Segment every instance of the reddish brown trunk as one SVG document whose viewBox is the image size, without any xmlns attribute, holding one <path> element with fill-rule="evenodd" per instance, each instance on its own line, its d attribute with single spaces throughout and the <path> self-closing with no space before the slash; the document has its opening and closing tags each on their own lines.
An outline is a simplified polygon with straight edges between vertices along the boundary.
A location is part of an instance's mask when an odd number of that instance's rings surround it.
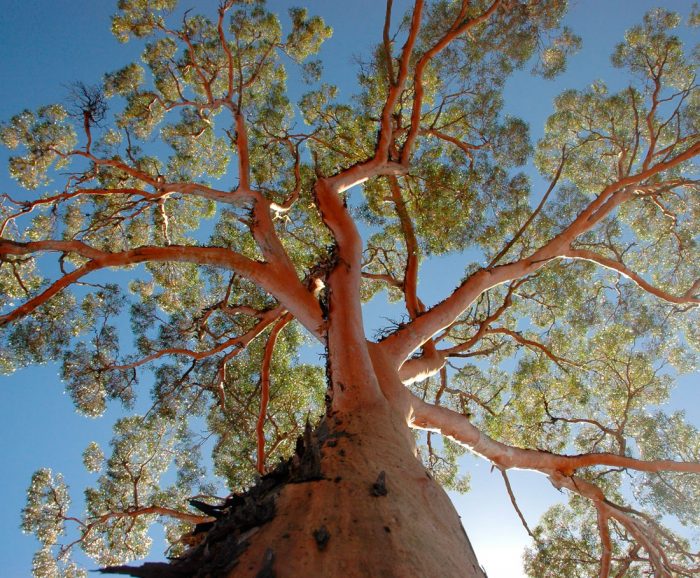
<svg viewBox="0 0 700 578">
<path fill-rule="evenodd" d="M 416 457 L 414 440 L 406 421 L 412 410 L 397 393 L 403 388 L 396 373 L 376 346 L 369 346 L 371 366 L 355 369 L 372 375 L 382 388 L 378 396 L 348 409 L 332 408 L 315 431 L 308 427 L 292 460 L 281 464 L 244 495 L 232 497 L 216 514 L 216 524 L 200 524 L 188 538 L 194 547 L 173 564 L 148 563 L 136 568 L 118 567 L 105 570 L 147 578 L 221 577 L 289 578 L 360 577 L 435 578 L 485 578 L 455 510 L 444 490 L 434 481 Z M 340 357 L 335 361 L 342 366 L 356 361 Z M 340 396 L 344 403 L 332 405 L 345 407 L 348 400 Z M 339 367 L 336 371 L 344 375 L 346 367 Z"/>
<path fill-rule="evenodd" d="M 405 423 L 385 405 L 347 414 L 337 413 L 328 418 L 328 436 L 321 443 L 321 479 L 283 485 L 276 498 L 274 518 L 247 537 L 249 544 L 230 573 L 231 578 L 262 576 L 293 577 L 358 576 L 435 577 L 484 577 L 452 504 L 444 491 L 430 476 L 414 455 L 412 437 Z"/>
</svg>

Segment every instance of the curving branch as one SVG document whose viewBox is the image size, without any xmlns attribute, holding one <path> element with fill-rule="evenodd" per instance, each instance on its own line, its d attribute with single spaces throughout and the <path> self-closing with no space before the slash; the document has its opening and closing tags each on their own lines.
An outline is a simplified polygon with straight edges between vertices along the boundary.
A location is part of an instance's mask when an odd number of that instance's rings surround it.
<svg viewBox="0 0 700 578">
<path fill-rule="evenodd" d="M 13 321 L 26 316 L 48 301 L 57 294 L 71 285 L 77 283 L 80 279 L 88 274 L 101 268 L 99 264 L 93 260 L 65 275 L 50 285 L 42 292 L 27 301 L 10 312 L 0 316 L 0 327 L 4 326 Z M 0 241 L 0 262 L 4 261 L 2 249 L 2 244 Z"/>
<path fill-rule="evenodd" d="M 479 323 L 479 326 L 475 334 L 465 341 L 448 348 L 438 350 L 435 346 L 425 348 L 420 356 L 409 359 L 402 364 L 399 370 L 399 376 L 404 384 L 408 384 L 425 379 L 438 372 L 444 365 L 448 357 L 460 357 L 482 339 L 486 333 L 489 326 L 503 314 L 512 303 L 512 296 L 515 290 L 525 282 L 524 279 L 510 285 L 503 302 L 499 308 Z M 429 343 L 437 343 L 448 337 L 450 331 L 457 323 L 453 323 L 444 332 Z"/>
<path fill-rule="evenodd" d="M 487 332 L 493 322 L 499 319 L 512 304 L 512 297 L 514 293 L 525 281 L 524 278 L 510 284 L 510 285 L 501 305 L 496 310 L 481 321 L 474 324 L 478 324 L 478 329 L 469 339 L 452 347 L 440 350 L 443 355 L 448 356 L 455 355 L 462 352 L 467 351 L 480 341 Z M 441 341 L 450 336 L 450 330 L 462 322 L 455 322 L 448 327 L 435 341 Z"/>
<path fill-rule="evenodd" d="M 446 357 L 443 352 L 434 347 L 428 348 L 419 356 L 406 360 L 399 369 L 399 379 L 406 385 L 424 380 L 438 373 L 444 366 L 446 361 Z"/>
<path fill-rule="evenodd" d="M 23 243 L 0 239 L 0 259 L 15 256 L 24 256 L 47 252 L 73 253 L 88 259 L 88 263 L 61 278 L 41 294 L 0 318 L 0 326 L 30 313 L 58 292 L 88 273 L 98 269 L 136 264 L 146 262 L 184 262 L 221 267 L 235 272 L 267 291 L 288 309 L 314 336 L 321 339 L 323 332 L 323 320 L 318 302 L 299 280 L 296 275 L 275 269 L 268 264 L 252 260 L 227 248 L 171 245 L 166 247 L 144 246 L 125 251 L 113 253 L 97 249 L 79 241 L 48 240 Z"/>
<path fill-rule="evenodd" d="M 195 524 L 214 521 L 214 517 L 195 514 L 188 512 L 184 512 L 170 508 L 159 506 L 147 506 L 133 509 L 121 512 L 110 512 L 99 517 L 94 523 L 99 524 L 105 523 L 111 519 L 128 517 L 131 518 L 139 516 L 152 514 L 170 517 L 179 520 Z"/>
<path fill-rule="evenodd" d="M 264 427 L 269 399 L 271 363 L 277 338 L 282 329 L 292 320 L 292 315 L 286 314 L 279 319 L 272 329 L 265 347 L 261 371 L 261 393 L 260 408 L 258 418 L 256 425 L 257 447 L 257 470 L 260 475 L 265 474 L 265 442 Z"/>
<path fill-rule="evenodd" d="M 700 297 L 696 296 L 700 293 L 700 278 L 694 281 L 692 285 L 686 292 L 679 296 L 673 295 L 655 286 L 643 279 L 640 275 L 633 271 L 617 260 L 606 257 L 590 250 L 573 248 L 566 251 L 563 256 L 567 258 L 584 260 L 592 262 L 617 272 L 629 279 L 645 291 L 665 301 L 676 304 L 700 304 Z"/>
<path fill-rule="evenodd" d="M 544 451 L 513 447 L 495 440 L 482 432 L 462 415 L 448 408 L 432 405 L 422 400 L 404 388 L 403 396 L 412 409 L 411 426 L 415 428 L 438 432 L 465 446 L 475 453 L 484 457 L 499 467 L 506 469 L 514 468 L 539 471 L 550 476 L 557 472 L 562 476 L 571 477 L 577 469 L 599 466 L 612 466 L 647 472 L 670 471 L 700 473 L 700 463 L 669 460 L 643 460 L 612 453 L 588 453 L 576 455 L 561 455 Z"/>
<path fill-rule="evenodd" d="M 61 553 L 65 554 L 74 546 L 85 541 L 95 529 L 113 519 L 129 518 L 133 519 L 140 516 L 151 515 L 163 516 L 194 524 L 215 522 L 216 518 L 209 516 L 200 515 L 182 511 L 162 506 L 145 506 L 131 508 L 121 511 L 116 511 L 108 512 L 91 520 L 86 522 L 74 517 L 63 516 L 64 520 L 74 522 L 78 524 L 80 528 L 80 536 L 72 542 L 61 547 Z"/>
<path fill-rule="evenodd" d="M 324 179 L 325 183 L 319 190 L 318 185 L 315 189 L 317 196 L 319 191 L 328 188 L 339 194 L 376 176 L 405 175 L 408 171 L 408 163 L 401 163 L 396 159 L 391 158 L 390 151 L 395 138 L 393 120 L 395 109 L 404 90 L 409 74 L 410 63 L 414 48 L 417 41 L 421 23 L 424 0 L 415 0 L 407 37 L 398 61 L 398 69 L 393 80 L 390 84 L 387 97 L 379 120 L 379 135 L 373 156 L 365 161 L 359 162 L 331 177 Z M 391 8 L 390 3 L 387 7 L 387 22 L 384 26 L 389 26 L 389 21 Z"/>
<path fill-rule="evenodd" d="M 698 573 L 700 566 L 688 567 L 672 562 L 667 553 L 667 547 L 664 541 L 672 542 L 678 548 L 676 541 L 652 519 L 648 516 L 631 508 L 610 501 L 599 487 L 592 482 L 576 476 L 564 476 L 558 471 L 549 476 L 550 480 L 554 486 L 560 489 L 566 489 L 571 492 L 587 498 L 592 501 L 598 512 L 599 528 L 603 552 L 601 559 L 599 576 L 609 576 L 610 568 L 610 556 L 608 552 L 610 545 L 610 538 L 607 523 L 608 519 L 612 518 L 622 525 L 629 533 L 637 544 L 647 552 L 655 576 L 666 578 L 679 575 L 687 576 Z M 684 552 L 687 557 L 698 557 L 690 556 Z"/>
<path fill-rule="evenodd" d="M 388 160 L 392 143 L 394 139 L 392 118 L 407 81 L 411 59 L 421 25 L 424 0 L 416 0 L 412 13 L 409 31 L 399 59 L 399 67 L 394 81 L 394 75 L 390 68 L 391 77 L 389 92 L 381 114 L 379 138 L 377 143 L 376 156 L 383 160 Z M 390 47 L 384 46 L 391 56 Z M 387 5 L 387 12 L 390 12 L 390 5 Z M 402 164 L 407 167 L 409 163 L 403 162 Z M 391 57 L 387 61 L 391 64 Z"/>
<path fill-rule="evenodd" d="M 584 366 L 581 363 L 556 355 L 545 345 L 537 341 L 525 337 L 519 332 L 503 327 L 493 327 L 487 329 L 486 333 L 507 335 L 521 345 L 541 352 L 550 360 L 560 367 L 565 364 L 580 368 Z"/>
<path fill-rule="evenodd" d="M 489 460 L 502 471 L 513 468 L 534 470 L 546 475 L 555 487 L 568 490 L 592 501 L 599 514 L 599 525 L 603 554 L 601 558 L 599 577 L 609 577 L 611 560 L 611 546 L 607 519 L 613 518 L 627 529 L 637 543 L 648 553 L 650 562 L 658 576 L 669 577 L 678 573 L 696 572 L 694 568 L 689 569 L 670 562 L 661 539 L 667 537 L 648 516 L 626 507 L 611 502 L 597 485 L 575 474 L 578 469 L 600 466 L 610 466 L 646 472 L 677 471 L 700 474 L 700 463 L 669 460 L 642 460 L 623 455 L 608 453 L 589 453 L 577 455 L 560 455 L 541 450 L 534 450 L 514 447 L 494 440 L 482 432 L 462 415 L 447 408 L 428 404 L 404 388 L 401 394 L 406 404 L 410 406 L 410 424 L 415 428 L 438 432 L 465 446 L 475 453 Z"/>
<path fill-rule="evenodd" d="M 136 368 L 162 357 L 173 355 L 182 355 L 198 361 L 215 355 L 224 351 L 230 347 L 234 347 L 233 351 L 226 356 L 229 357 L 233 353 L 238 354 L 244 349 L 285 311 L 282 307 L 278 306 L 265 312 L 258 312 L 257 318 L 259 319 L 258 323 L 251 329 L 244 334 L 231 338 L 207 350 L 196 350 L 185 348 L 164 348 L 133 362 L 126 364 L 112 366 L 111 369 L 122 371 Z"/>
<path fill-rule="evenodd" d="M 294 177 L 294 187 L 286 196 L 284 200 L 280 203 L 270 202 L 270 208 L 278 216 L 288 212 L 298 200 L 301 193 L 302 187 L 301 167 L 300 142 L 292 143 L 288 136 L 287 138 L 276 140 L 283 140 L 292 155 L 294 159 L 293 171 Z"/>
<path fill-rule="evenodd" d="M 438 129 L 432 128 L 430 129 L 424 129 L 420 131 L 420 134 L 426 134 L 452 144 L 461 150 L 470 160 L 470 169 L 473 165 L 473 151 L 481 150 L 489 145 L 488 141 L 481 144 L 475 144 L 466 142 L 458 138 L 448 134 Z"/>
<path fill-rule="evenodd" d="M 415 141 L 420 132 L 420 125 L 424 94 L 423 79 L 425 70 L 430 61 L 458 37 L 486 21 L 494 14 L 501 3 L 501 0 L 494 0 L 491 5 L 478 16 L 466 19 L 467 13 L 470 6 L 470 2 L 463 0 L 458 15 L 446 33 L 430 48 L 421 56 L 416 65 L 413 77 L 413 103 L 410 122 L 410 127 L 401 151 L 401 164 L 408 166 Z"/>
<path fill-rule="evenodd" d="M 619 206 L 633 197 L 633 192 L 638 184 L 666 170 L 672 169 L 700 153 L 700 141 L 672 158 L 637 174 L 626 177 L 608 185 L 566 228 L 528 256 L 507 264 L 480 269 L 469 276 L 446 298 L 424 314 L 400 328 L 381 342 L 381 346 L 399 368 L 410 354 L 437 333 L 446 328 L 468 309 L 482 293 L 493 287 L 534 273 L 552 260 L 564 257 L 577 237 L 592 229 Z"/>
<path fill-rule="evenodd" d="M 361 277 L 374 281 L 382 282 L 392 287 L 403 290 L 403 283 L 399 281 L 392 276 L 388 274 L 374 273 L 363 271 Z"/>
</svg>

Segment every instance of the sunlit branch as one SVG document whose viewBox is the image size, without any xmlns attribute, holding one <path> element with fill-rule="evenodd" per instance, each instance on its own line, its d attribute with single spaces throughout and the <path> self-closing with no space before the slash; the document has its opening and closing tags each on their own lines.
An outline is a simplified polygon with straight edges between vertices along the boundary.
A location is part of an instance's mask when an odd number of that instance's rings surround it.
<svg viewBox="0 0 700 578">
<path fill-rule="evenodd" d="M 639 471 L 652 472 L 668 471 L 700 473 L 700 463 L 669 460 L 643 460 L 612 453 L 587 453 L 576 455 L 561 455 L 539 450 L 518 448 L 496 441 L 481 431 L 462 415 L 448 408 L 432 405 L 419 399 L 408 390 L 404 390 L 404 396 L 410 397 L 410 404 L 413 409 L 411 425 L 416 428 L 440 432 L 504 469 L 514 468 L 536 470 L 550 475 L 555 471 L 564 476 L 570 476 L 578 469 L 599 466 L 608 466 L 621 467 Z"/>
<path fill-rule="evenodd" d="M 437 373 L 443 366 L 448 357 L 467 357 L 492 352 L 494 348 L 484 351 L 469 353 L 463 353 L 468 351 L 483 338 L 487 331 L 488 327 L 504 313 L 512 303 L 512 295 L 517 288 L 525 282 L 525 277 L 510 285 L 501 306 L 495 311 L 482 321 L 478 323 L 478 329 L 470 338 L 449 348 L 436 350 L 436 344 L 450 336 L 450 332 L 458 323 L 454 322 L 440 335 L 430 341 L 431 347 L 425 348 L 420 356 L 408 359 L 400 366 L 399 375 L 403 383 L 408 384 L 419 381 Z"/>
<path fill-rule="evenodd" d="M 486 458 L 503 471 L 513 468 L 539 471 L 547 476 L 556 487 L 565 488 L 591 500 L 604 516 L 614 518 L 625 526 L 650 556 L 655 567 L 665 576 L 670 564 L 654 537 L 654 532 L 647 529 L 644 522 L 633 519 L 625 509 L 610 502 L 598 486 L 574 475 L 577 469 L 606 465 L 647 472 L 671 471 L 700 473 L 700 463 L 668 460 L 641 460 L 623 455 L 607 453 L 589 453 L 572 456 L 555 454 L 546 451 L 518 448 L 496 441 L 482 432 L 462 415 L 447 408 L 429 404 L 404 389 L 402 395 L 411 399 L 409 403 L 412 409 L 411 425 L 419 429 L 438 432 L 469 448 L 473 452 Z M 603 533 L 601 537 L 604 542 L 607 536 Z M 602 568 L 606 565 L 604 558 Z"/>
<path fill-rule="evenodd" d="M 432 348 L 427 348 L 420 356 L 409 359 L 405 361 L 399 370 L 399 377 L 403 384 L 409 384 L 421 381 L 439 372 L 445 366 L 445 356 L 433 346 Z"/>
<path fill-rule="evenodd" d="M 512 303 L 512 294 L 525 280 L 521 280 L 510 286 L 502 304 L 496 311 L 480 322 L 476 333 L 468 339 L 449 348 L 436 350 L 434 343 L 432 348 L 423 351 L 422 355 L 406 360 L 402 365 L 399 371 L 399 375 L 403 383 L 408 384 L 422 380 L 438 372 L 444 365 L 447 357 L 461 357 L 478 342 L 482 339 L 491 323 L 498 319 Z M 454 327 L 454 322 L 445 332 L 433 340 L 437 343 L 448 337 L 450 329 Z"/>
<path fill-rule="evenodd" d="M 577 476 L 564 476 L 559 472 L 555 472 L 549 475 L 551 482 L 558 488 L 565 488 L 573 493 L 583 496 L 591 500 L 600 514 L 607 518 L 613 518 L 623 526 L 640 546 L 647 552 L 651 564 L 657 576 L 669 578 L 676 573 L 687 575 L 694 573 L 700 568 L 687 568 L 671 562 L 667 555 L 665 546 L 660 541 L 659 537 L 670 538 L 666 533 L 661 530 L 655 522 L 645 515 L 630 508 L 616 504 L 609 500 L 598 486 Z M 601 573 L 606 562 L 605 557 L 606 541 L 610 539 L 605 532 L 601 532 L 604 553 L 601 562 Z"/>
<path fill-rule="evenodd" d="M 157 204 L 158 213 L 161 219 L 161 232 L 164 241 L 166 245 L 170 245 L 171 241 L 169 231 L 169 218 L 166 210 L 164 201 L 160 200 Z"/>
<path fill-rule="evenodd" d="M 233 191 L 224 191 L 215 189 L 199 183 L 164 182 L 159 188 L 167 193 L 179 193 L 203 198 L 223 204 L 238 206 L 244 206 L 247 204 L 258 200 L 258 194 L 252 191 L 240 189 Z"/>
<path fill-rule="evenodd" d="M 270 203 L 260 194 L 256 192 L 256 200 L 253 205 L 252 212 L 252 219 L 250 219 L 249 226 L 252 234 L 265 259 L 278 270 L 280 275 L 286 275 L 289 280 L 297 279 L 297 275 L 296 270 L 285 248 L 281 242 L 276 232 L 270 210 Z"/>
<path fill-rule="evenodd" d="M 25 304 L 1 318 L 3 323 L 30 313 L 57 292 L 91 271 L 103 268 L 124 266 L 147 262 L 186 262 L 220 267 L 237 272 L 243 277 L 252 281 L 275 297 L 315 336 L 321 339 L 323 322 L 319 304 L 312 294 L 304 287 L 294 274 L 284 275 L 278 270 L 272 271 L 267 264 L 252 260 L 226 248 L 171 245 L 166 247 L 144 246 L 121 252 L 112 253 L 93 248 L 79 241 L 67 241 L 53 240 L 22 243 L 2 239 L 0 243 L 0 256 L 30 255 L 48 251 L 77 254 L 91 261 L 57 282 L 56 290 L 40 299 L 31 300 L 31 305 Z"/>
<path fill-rule="evenodd" d="M 398 367 L 416 349 L 437 333 L 450 325 L 485 291 L 500 284 L 532 274 L 552 260 L 563 257 L 570 249 L 570 245 L 577 237 L 590 230 L 623 203 L 633 197 L 634 186 L 657 174 L 674 167 L 692 158 L 700 152 L 700 142 L 667 161 L 660 163 L 638 174 L 626 177 L 607 186 L 565 229 L 528 256 L 508 264 L 498 265 L 490 269 L 484 268 L 472 274 L 445 299 L 424 314 L 397 330 L 382 342 L 382 346 L 386 353 L 396 360 Z"/>
</svg>

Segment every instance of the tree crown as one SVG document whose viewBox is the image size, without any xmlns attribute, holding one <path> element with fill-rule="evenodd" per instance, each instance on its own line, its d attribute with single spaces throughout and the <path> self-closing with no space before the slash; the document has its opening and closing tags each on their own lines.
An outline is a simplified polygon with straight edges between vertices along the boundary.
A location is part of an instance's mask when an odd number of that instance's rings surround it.
<svg viewBox="0 0 700 578">
<path fill-rule="evenodd" d="M 186 504 L 195 496 L 213 500 L 221 490 L 205 473 L 214 474 L 231 492 L 240 491 L 294 450 L 295 438 L 329 405 L 351 408 L 371 400 L 373 386 L 341 387 L 345 370 L 336 362 L 346 345 L 382 352 L 406 386 L 401 397 L 413 406 L 413 427 L 445 433 L 439 444 L 431 431 L 418 439 L 423 459 L 442 484 L 464 490 L 469 485 L 456 464 L 466 445 L 492 461 L 506 475 L 511 466 L 539 470 L 571 494 L 569 504 L 552 507 L 533 531 L 525 567 L 533 575 L 687 574 L 697 571 L 698 558 L 685 538 L 661 525 L 667 515 L 687 526 L 700 524 L 700 434 L 680 413 L 663 412 L 677 375 L 694 369 L 699 342 L 698 188 L 691 163 L 700 150 L 696 52 L 689 55 L 674 32 L 681 17 L 661 8 L 648 13 L 616 49 L 611 60 L 630 85 L 614 93 L 601 81 L 557 96 L 542 139 L 532 144 L 526 121 L 507 115 L 502 91 L 511 73 L 526 66 L 547 79 L 561 72 L 581 40 L 561 24 L 566 1 L 417 1 L 402 17 L 388 0 L 383 35 L 359 66 L 356 95 L 346 100 L 324 78 L 319 51 L 332 30 L 321 18 L 295 7 L 283 18 L 268 12 L 263 1 L 224 0 L 210 17 L 182 10 L 174 0 L 120 0 L 111 30 L 121 42 L 143 42 L 142 59 L 105 75 L 99 85 L 75 84 L 68 102 L 21 112 L 1 126 L 0 138 L 13 151 L 8 170 L 24 191 L 3 195 L 0 209 L 1 367 L 4 371 L 56 359 L 78 412 L 98 417 L 112 399 L 123 403 L 128 415 L 116 422 L 109 458 L 96 443 L 85 448 L 84 465 L 100 477 L 85 494 L 85 514 L 79 520 L 68 514 L 69 494 L 62 477 L 43 468 L 32 479 L 22 525 L 43 544 L 33 563 L 36 576 L 81 575 L 69 554 L 77 546 L 103 566 L 147 555 L 149 524 L 163 522 L 173 554 L 184 551 L 189 530 L 208 518 Z M 432 255 L 464 253 L 465 278 L 430 308 L 420 298 L 419 269 Z M 360 306 L 383 293 L 403 314 L 375 336 L 364 334 Z M 330 362 L 322 369 L 301 352 L 307 343 L 321 343 Z M 146 369 L 152 372 L 151 403 L 137 402 L 138 385 Z M 67 524 L 78 523 L 76 539 L 61 542 Z M 295 103 L 289 97 L 304 81 L 308 87 Z M 532 161 L 541 175 L 535 181 L 527 164 Z"/>
</svg>

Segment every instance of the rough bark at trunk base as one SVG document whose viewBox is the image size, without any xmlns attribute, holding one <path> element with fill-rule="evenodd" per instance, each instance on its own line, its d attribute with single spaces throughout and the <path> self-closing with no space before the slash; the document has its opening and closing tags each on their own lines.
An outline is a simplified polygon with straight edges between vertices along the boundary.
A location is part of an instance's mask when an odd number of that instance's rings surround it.
<svg viewBox="0 0 700 578">
<path fill-rule="evenodd" d="M 414 456 L 408 427 L 396 423 L 389 415 L 373 416 L 369 411 L 360 415 L 330 417 L 330 435 L 322 446 L 322 480 L 284 486 L 276 499 L 276 516 L 250 539 L 250 546 L 241 556 L 229 578 L 265 576 L 290 577 L 332 576 L 365 577 L 484 577 L 450 499 Z"/>
<path fill-rule="evenodd" d="M 200 543 L 181 560 L 168 564 L 147 563 L 137 568 L 110 568 L 105 571 L 143 577 L 178 578 L 191 577 L 224 578 L 308 578 L 312 577 L 485 578 L 455 510 L 443 489 L 431 477 L 414 455 L 413 438 L 407 426 L 387 406 L 346 414 L 334 413 L 324 419 L 314 433 L 308 430 L 291 461 L 281 465 L 243 496 L 234 497 L 225 513 L 207 532 Z"/>
</svg>

